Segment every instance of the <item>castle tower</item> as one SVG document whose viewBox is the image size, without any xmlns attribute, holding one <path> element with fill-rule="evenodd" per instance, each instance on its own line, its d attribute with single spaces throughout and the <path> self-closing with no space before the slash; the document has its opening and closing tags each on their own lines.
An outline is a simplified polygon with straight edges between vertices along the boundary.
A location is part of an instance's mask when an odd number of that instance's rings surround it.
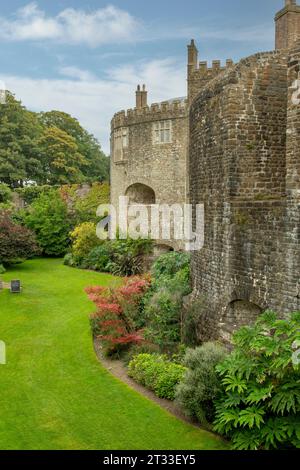
<svg viewBox="0 0 300 470">
<path fill-rule="evenodd" d="M 275 17 L 276 31 L 276 40 L 275 49 L 286 49 L 292 47 L 295 42 L 300 38 L 300 7 L 295 0 L 285 0 L 285 4 L 284 8 L 277 13 Z"/>
</svg>

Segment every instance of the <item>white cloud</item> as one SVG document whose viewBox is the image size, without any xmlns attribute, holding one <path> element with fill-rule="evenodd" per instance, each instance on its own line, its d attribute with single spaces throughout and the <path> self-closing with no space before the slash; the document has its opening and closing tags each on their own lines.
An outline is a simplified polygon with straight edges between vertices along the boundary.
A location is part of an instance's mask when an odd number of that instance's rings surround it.
<svg viewBox="0 0 300 470">
<path fill-rule="evenodd" d="M 245 27 L 245 25 L 236 25 L 236 27 L 217 29 L 213 23 L 210 27 L 210 22 L 205 19 L 195 25 L 175 24 L 162 25 L 158 23 L 144 23 L 123 9 L 111 5 L 92 11 L 86 11 L 82 9 L 68 8 L 53 16 L 48 15 L 38 7 L 37 2 L 33 2 L 16 11 L 13 18 L 0 17 L 0 38 L 12 41 L 38 41 L 45 40 L 74 45 L 82 44 L 91 47 L 114 43 L 121 44 L 125 42 L 155 41 L 162 40 L 197 38 L 200 34 L 203 41 L 211 39 L 229 41 L 259 43 L 259 44 L 270 43 L 274 35 L 272 24 L 259 24 L 253 27 Z"/>
<path fill-rule="evenodd" d="M 110 122 L 115 112 L 135 106 L 135 90 L 138 83 L 145 83 L 149 85 L 149 102 L 156 102 L 179 96 L 184 96 L 186 92 L 186 86 L 185 65 L 177 63 L 174 59 L 164 59 L 166 60 L 147 62 L 124 66 L 109 70 L 106 79 L 94 79 L 84 70 L 80 80 L 68 79 L 33 79 L 28 77 L 6 76 L 0 77 L 5 83 L 7 88 L 12 92 L 30 109 L 37 111 L 45 111 L 56 109 L 69 113 L 78 119 L 82 125 L 96 136 L 100 141 L 104 150 L 108 153 L 109 149 Z M 70 67 L 73 71 L 77 73 L 78 69 Z"/>
<path fill-rule="evenodd" d="M 138 20 L 127 12 L 111 5 L 91 12 L 87 12 L 70 8 L 65 9 L 55 16 L 47 16 L 45 12 L 39 9 L 37 4 L 33 2 L 18 10 L 17 11 L 14 19 L 9 19 L 0 17 L 0 35 L 3 39 L 15 41 L 34 40 L 52 40 L 75 45 L 80 44 L 84 44 L 91 47 L 112 43 L 131 42 L 138 32 L 141 26 Z"/>
<path fill-rule="evenodd" d="M 58 69 L 58 70 L 60 74 L 64 76 L 82 81 L 91 81 L 95 80 L 95 75 L 89 71 L 80 69 L 79 67 L 73 66 L 63 66 Z"/>
</svg>

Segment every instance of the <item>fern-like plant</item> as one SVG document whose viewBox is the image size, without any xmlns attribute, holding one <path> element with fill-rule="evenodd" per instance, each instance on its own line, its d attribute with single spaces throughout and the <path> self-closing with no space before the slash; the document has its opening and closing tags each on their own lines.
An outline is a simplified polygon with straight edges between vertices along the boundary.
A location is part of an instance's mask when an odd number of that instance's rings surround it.
<svg viewBox="0 0 300 470">
<path fill-rule="evenodd" d="M 234 336 L 235 350 L 216 368 L 221 377 L 223 390 L 221 399 L 217 402 L 217 413 L 215 423 L 216 431 L 231 438 L 235 449 L 242 450 L 300 448 L 300 358 L 298 359 L 297 351 L 300 347 L 300 313 L 295 313 L 284 319 L 279 319 L 273 312 L 267 312 L 259 318 L 254 326 L 243 327 Z"/>
</svg>

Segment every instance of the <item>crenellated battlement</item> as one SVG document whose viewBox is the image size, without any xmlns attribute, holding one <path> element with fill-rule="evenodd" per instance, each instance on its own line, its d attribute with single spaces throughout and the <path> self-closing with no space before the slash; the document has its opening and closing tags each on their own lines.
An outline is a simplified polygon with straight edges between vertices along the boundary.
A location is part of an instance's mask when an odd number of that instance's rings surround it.
<svg viewBox="0 0 300 470">
<path fill-rule="evenodd" d="M 159 103 L 153 103 L 153 105 L 130 109 L 126 110 L 128 111 L 123 110 L 115 114 L 111 122 L 112 130 L 122 127 L 126 127 L 137 123 L 151 121 L 166 119 L 173 119 L 182 117 L 183 118 L 187 116 L 188 102 L 185 98 L 183 99 L 176 99 Z"/>
<path fill-rule="evenodd" d="M 191 71 L 191 73 L 202 74 L 217 74 L 221 72 L 234 65 L 234 63 L 232 59 L 227 59 L 225 64 L 223 67 L 220 60 L 213 60 L 212 62 L 212 66 L 210 67 L 208 66 L 208 62 L 206 61 L 200 61 L 197 68 Z"/>
<path fill-rule="evenodd" d="M 195 97 L 207 83 L 209 81 L 216 77 L 221 73 L 225 71 L 234 65 L 233 59 L 227 59 L 225 65 L 222 65 L 220 60 L 213 60 L 211 66 L 209 66 L 207 61 L 202 61 L 198 62 L 198 51 L 194 41 L 193 39 L 188 46 L 188 100 L 190 105 Z"/>
</svg>

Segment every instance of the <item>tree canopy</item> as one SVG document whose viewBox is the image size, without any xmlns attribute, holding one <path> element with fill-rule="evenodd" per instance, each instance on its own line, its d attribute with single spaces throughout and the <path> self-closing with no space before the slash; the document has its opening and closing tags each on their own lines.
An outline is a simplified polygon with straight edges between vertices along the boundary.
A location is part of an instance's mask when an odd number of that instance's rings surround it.
<svg viewBox="0 0 300 470">
<path fill-rule="evenodd" d="M 37 113 L 27 110 L 11 93 L 7 91 L 5 104 L 0 104 L 0 183 L 5 183 L 12 188 L 23 187 L 25 183 L 32 182 L 39 184 L 64 184 L 99 181 L 107 181 L 109 176 L 109 158 L 105 156 L 97 139 L 86 131 L 75 118 L 66 113 L 59 111 L 54 111 L 42 113 Z"/>
</svg>

